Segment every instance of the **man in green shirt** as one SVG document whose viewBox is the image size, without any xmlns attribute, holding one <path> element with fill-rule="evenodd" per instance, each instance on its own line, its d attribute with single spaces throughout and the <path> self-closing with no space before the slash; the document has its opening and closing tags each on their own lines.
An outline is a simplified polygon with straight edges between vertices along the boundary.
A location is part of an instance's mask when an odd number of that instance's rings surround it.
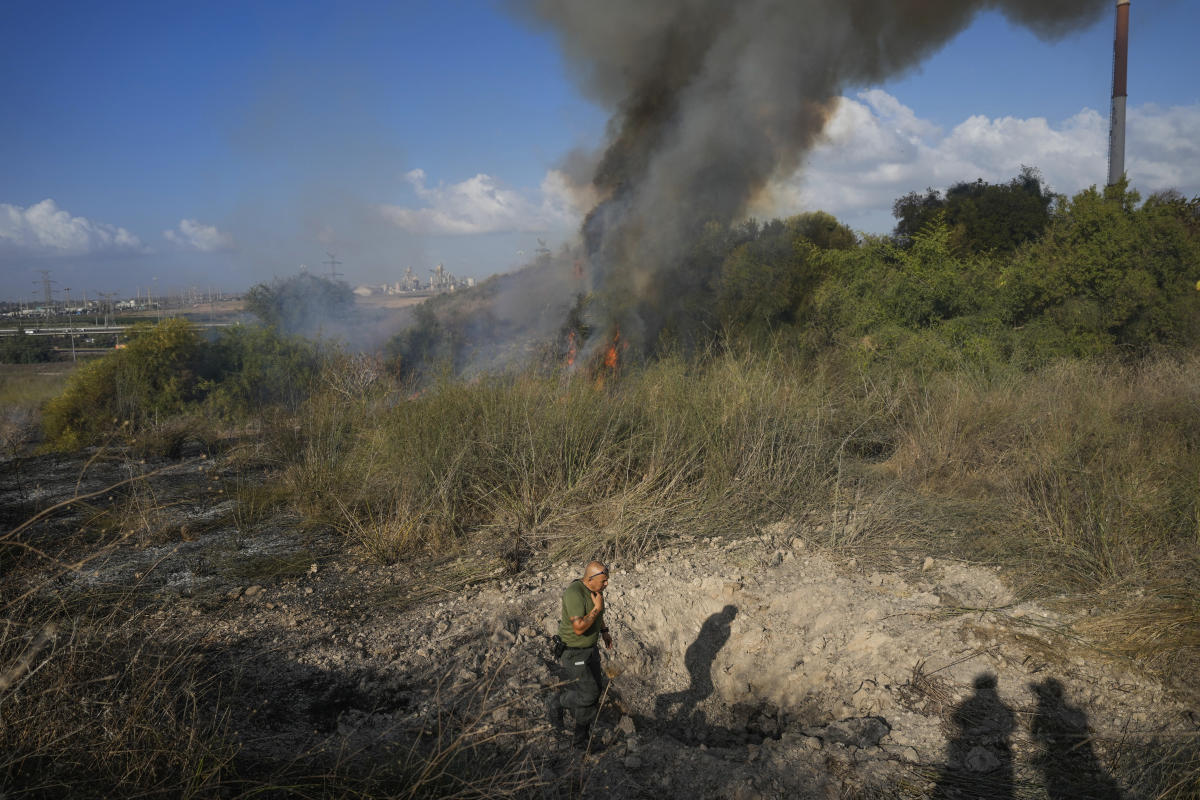
<svg viewBox="0 0 1200 800">
<path fill-rule="evenodd" d="M 604 606 L 603 592 L 608 584 L 608 569 L 602 562 L 594 561 L 586 566 L 582 578 L 574 581 L 564 590 L 562 598 L 562 613 L 558 634 L 566 646 L 560 660 L 567 684 L 561 694 L 552 695 L 547 704 L 552 726 L 561 729 L 563 725 L 563 709 L 570 709 L 575 719 L 574 745 L 584 749 L 588 743 L 591 726 L 597 716 L 599 699 L 604 682 L 596 642 L 602 637 L 606 647 L 612 649 L 612 639 L 603 618 Z"/>
</svg>

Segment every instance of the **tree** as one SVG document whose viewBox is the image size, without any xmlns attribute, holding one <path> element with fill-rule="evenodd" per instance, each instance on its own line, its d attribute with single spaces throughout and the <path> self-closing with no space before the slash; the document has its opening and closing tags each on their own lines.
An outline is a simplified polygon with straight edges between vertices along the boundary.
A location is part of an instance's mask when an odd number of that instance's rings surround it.
<svg viewBox="0 0 1200 800">
<path fill-rule="evenodd" d="M 22 330 L 10 335 L 0 337 L 0 363 L 18 363 L 25 364 L 47 362 L 53 360 L 54 356 L 53 346 L 50 337 L 27 335 Z"/>
<path fill-rule="evenodd" d="M 282 332 L 288 334 L 314 335 L 339 327 L 349 321 L 355 305 L 354 295 L 349 285 L 305 272 L 285 279 L 276 279 L 270 284 L 258 284 L 248 292 L 245 302 L 246 309 L 268 325 L 276 327 Z"/>
<path fill-rule="evenodd" d="M 1051 218 L 1051 209 L 1055 196 L 1047 190 L 1038 171 L 1024 166 L 1019 175 L 1006 184 L 990 184 L 980 179 L 973 182 L 960 182 L 948 188 L 944 197 L 931 187 L 923 194 L 913 192 L 898 199 L 893 206 L 893 214 L 897 220 L 895 235 L 907 244 L 941 212 L 951 233 L 950 246 L 970 253 L 993 252 L 1010 252 L 1023 243 L 1035 239 L 1043 233 Z"/>
<path fill-rule="evenodd" d="M 1200 333 L 1200 299 L 1195 288 L 1200 277 L 1200 233 L 1196 226 L 1196 203 L 1172 197 L 1153 198 L 1139 207 L 1139 195 L 1124 182 L 1099 190 L 1093 186 L 1061 204 L 1046 235 L 1035 245 L 1019 253 L 1003 277 L 1012 323 L 1017 324 L 1045 315 L 1076 327 L 1085 323 L 1094 336 L 1137 348 L 1156 343 L 1193 344 Z"/>
<path fill-rule="evenodd" d="M 849 250 L 857 246 L 857 238 L 853 232 L 824 211 L 793 216 L 786 221 L 772 220 L 754 231 L 754 236 L 733 248 L 723 262 L 716 284 L 716 304 L 722 325 L 735 330 L 745 329 L 756 335 L 796 321 L 802 309 L 809 301 L 816 285 L 823 275 L 826 261 L 821 254 L 828 250 Z"/>
</svg>

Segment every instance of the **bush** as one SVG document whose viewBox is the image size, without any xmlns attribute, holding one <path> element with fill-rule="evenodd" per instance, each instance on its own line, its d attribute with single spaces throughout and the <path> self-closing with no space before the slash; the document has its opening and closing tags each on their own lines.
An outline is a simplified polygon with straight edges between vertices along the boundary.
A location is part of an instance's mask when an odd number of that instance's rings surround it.
<svg viewBox="0 0 1200 800">
<path fill-rule="evenodd" d="M 50 337 L 28 335 L 21 330 L 13 334 L 0 337 L 0 363 L 18 364 L 41 363 L 52 361 L 54 357 L 53 346 Z"/>
<path fill-rule="evenodd" d="M 224 330 L 214 343 L 201 338 L 195 325 L 181 319 L 167 319 L 153 326 L 141 325 L 132 330 L 128 346 L 80 367 L 69 379 L 63 393 L 46 404 L 42 420 L 49 447 L 64 450 L 97 443 L 118 433 L 132 435 L 182 415 L 196 413 L 204 405 L 227 417 L 242 417 L 276 407 L 295 410 L 307 395 L 323 360 L 316 346 L 297 338 L 284 337 L 271 328 L 237 326 Z M 177 430 L 162 441 L 170 443 L 179 439 Z"/>
<path fill-rule="evenodd" d="M 211 358 L 218 369 L 211 382 L 209 402 L 225 415 L 243 416 L 276 406 L 294 412 L 309 394 L 323 359 L 315 345 L 299 337 L 281 335 L 274 327 L 236 325 L 223 330 L 211 347 Z"/>
<path fill-rule="evenodd" d="M 200 383 L 212 370 L 195 325 L 180 319 L 167 319 L 153 326 L 140 325 L 131 330 L 128 346 L 81 367 L 72 374 L 62 395 L 50 401 L 44 410 L 43 425 L 50 446 L 64 450 L 97 442 L 116 430 L 136 431 L 147 425 L 181 412 L 202 395 Z"/>
<path fill-rule="evenodd" d="M 349 321 L 355 306 L 354 294 L 348 284 L 304 272 L 288 278 L 277 279 L 270 284 L 258 284 L 251 288 L 245 297 L 245 308 L 268 326 L 277 328 L 285 334 L 328 335 L 331 329 L 336 331 Z"/>
<path fill-rule="evenodd" d="M 1200 241 L 1187 203 L 1155 201 L 1138 207 L 1138 196 L 1123 183 L 1103 190 L 1087 189 L 1060 206 L 1045 237 L 1016 256 L 1003 275 L 1005 310 L 1012 324 L 1021 325 L 1041 318 L 1090 341 L 1141 349 L 1157 344 L 1184 346 L 1195 343 L 1200 333 L 1200 299 L 1195 288 L 1200 277 Z"/>
<path fill-rule="evenodd" d="M 1016 178 L 1006 184 L 989 184 L 980 179 L 972 183 L 962 182 L 948 188 L 944 197 L 935 189 L 928 189 L 925 194 L 911 193 L 897 200 L 892 209 L 897 221 L 895 233 L 904 243 L 909 241 L 940 216 L 951 232 L 950 240 L 955 250 L 964 253 L 1009 253 L 1023 243 L 1037 239 L 1049 224 L 1054 197 L 1042 183 L 1041 175 L 1034 169 L 1025 167 Z"/>
</svg>

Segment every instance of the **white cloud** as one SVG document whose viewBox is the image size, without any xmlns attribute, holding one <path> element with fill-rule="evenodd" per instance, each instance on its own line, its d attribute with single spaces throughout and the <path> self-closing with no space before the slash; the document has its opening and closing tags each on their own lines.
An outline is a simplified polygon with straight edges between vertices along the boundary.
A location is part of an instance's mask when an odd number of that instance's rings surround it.
<svg viewBox="0 0 1200 800">
<path fill-rule="evenodd" d="M 211 252 L 234 249 L 234 238 L 229 234 L 221 231 L 214 226 L 205 225 L 193 219 L 184 219 L 179 222 L 178 230 L 171 229 L 163 232 L 163 236 L 173 243 L 182 247 L 202 252 Z"/>
<path fill-rule="evenodd" d="M 1105 116 L 1088 108 L 1057 124 L 1041 118 L 970 116 L 947 133 L 880 89 L 843 99 L 826 129 L 823 143 L 810 153 L 802 170 L 775 183 L 754 213 L 760 216 L 786 215 L 805 210 L 824 209 L 857 228 L 878 232 L 892 229 L 891 205 L 898 196 L 930 187 L 941 189 L 963 180 L 1007 181 L 1016 176 L 1023 164 L 1039 168 L 1052 190 L 1069 195 L 1107 179 L 1108 122 Z M 1189 196 L 1200 193 L 1200 143 L 1194 133 L 1200 129 L 1200 105 L 1164 109 L 1147 104 L 1129 109 L 1127 128 L 1126 167 L 1132 185 L 1144 194 L 1172 187 Z"/>
<path fill-rule="evenodd" d="M 537 232 L 577 226 L 581 213 L 573 199 L 573 191 L 565 175 L 557 170 L 548 172 L 536 192 L 524 193 L 501 186 L 495 178 L 482 173 L 456 184 L 427 187 L 424 170 L 416 169 L 405 176 L 424 206 L 419 208 L 390 205 L 378 206 L 379 213 L 394 225 L 409 231 L 434 234 L 475 234 L 505 232 Z"/>
<path fill-rule="evenodd" d="M 145 253 L 147 249 L 136 235 L 123 228 L 71 215 L 57 206 L 54 200 L 47 199 L 26 208 L 8 204 L 0 204 L 0 244 L 24 253 L 45 256 L 75 256 L 99 253 Z"/>
</svg>

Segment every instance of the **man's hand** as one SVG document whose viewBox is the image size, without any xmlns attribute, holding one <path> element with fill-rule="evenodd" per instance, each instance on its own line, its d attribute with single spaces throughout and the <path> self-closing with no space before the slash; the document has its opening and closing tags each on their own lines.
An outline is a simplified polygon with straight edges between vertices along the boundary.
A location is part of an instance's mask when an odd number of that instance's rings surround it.
<svg viewBox="0 0 1200 800">
<path fill-rule="evenodd" d="M 594 606 L 594 610 L 597 614 L 603 611 L 603 594 L 600 592 L 592 591 L 591 594 Z"/>
</svg>

